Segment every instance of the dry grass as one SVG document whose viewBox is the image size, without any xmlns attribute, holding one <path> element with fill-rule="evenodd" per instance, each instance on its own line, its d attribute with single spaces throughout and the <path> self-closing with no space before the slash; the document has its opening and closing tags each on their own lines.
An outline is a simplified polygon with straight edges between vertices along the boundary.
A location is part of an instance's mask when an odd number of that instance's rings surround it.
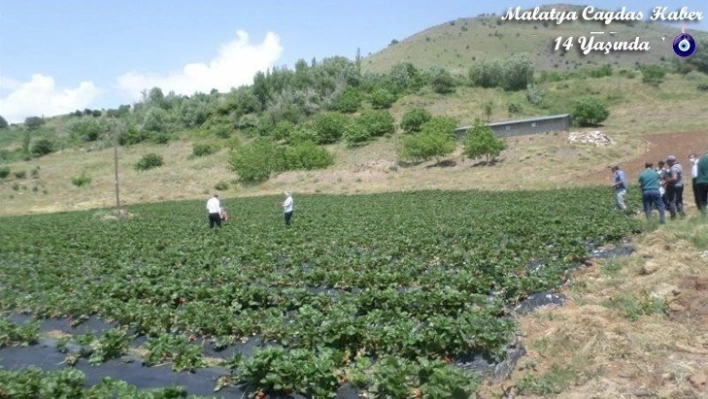
<svg viewBox="0 0 708 399">
<path fill-rule="evenodd" d="M 638 251 L 629 257 L 596 262 L 592 267 L 576 273 L 571 283 L 563 290 L 569 299 L 566 306 L 546 308 L 518 320 L 528 352 L 508 382 L 488 384 L 482 397 L 502 397 L 504 389 L 516 391 L 516 398 L 530 398 L 561 393 L 562 398 L 632 398 L 645 396 L 667 398 L 708 398 L 708 359 L 708 333 L 704 330 L 708 319 L 708 287 L 696 291 L 684 283 L 697 275 L 705 276 L 708 271 L 708 263 L 699 256 L 698 249 L 686 239 L 708 233 L 708 222 L 691 219 L 670 224 L 637 240 Z"/>
<path fill-rule="evenodd" d="M 640 78 L 630 79 L 618 76 L 598 79 L 583 79 L 545 84 L 547 110 L 526 103 L 524 94 L 460 87 L 455 94 L 448 96 L 426 93 L 406 97 L 395 104 L 391 111 L 398 122 L 409 106 L 424 106 L 436 114 L 456 117 L 463 124 L 473 123 L 488 101 L 495 103 L 492 120 L 508 119 L 507 104 L 512 101 L 526 104 L 518 117 L 568 111 L 569 99 L 588 94 L 599 96 L 611 104 L 611 115 L 600 129 L 616 141 L 608 148 L 569 144 L 564 133 L 513 138 L 509 140 L 509 149 L 502 154 L 500 163 L 492 167 L 480 166 L 460 156 L 460 150 L 451 158 L 457 165 L 450 167 L 431 167 L 430 163 L 404 168 L 397 165 L 397 150 L 400 145 L 400 134 L 353 150 L 337 145 L 329 147 L 335 155 L 336 164 L 326 170 L 284 173 L 261 185 L 245 186 L 232 183 L 235 176 L 228 168 L 228 150 L 224 149 L 208 157 L 190 159 L 191 142 L 185 139 L 165 146 L 145 145 L 119 149 L 120 169 L 120 194 L 123 204 L 206 198 L 222 180 L 231 186 L 222 196 L 230 197 L 277 194 L 286 189 L 299 193 L 351 194 L 426 189 L 539 189 L 599 183 L 597 176 L 607 176 L 606 167 L 611 163 L 628 162 L 650 152 L 649 135 L 664 132 L 693 131 L 693 135 L 685 135 L 687 141 L 697 140 L 695 133 L 701 131 L 708 120 L 708 101 L 703 101 L 708 94 L 696 91 L 696 82 L 671 74 L 658 89 L 641 83 Z M 71 149 L 30 161 L 7 165 L 14 171 L 27 170 L 27 179 L 8 178 L 0 181 L 1 215 L 51 212 L 109 207 L 115 204 L 112 148 L 89 150 Z M 132 166 L 147 152 L 156 152 L 165 158 L 165 166 L 139 173 Z M 91 185 L 75 187 L 70 179 L 83 173 L 92 178 Z M 37 179 L 28 176 L 34 167 L 40 167 Z"/>
<path fill-rule="evenodd" d="M 614 64 L 630 69 L 635 68 L 635 63 L 669 65 L 674 54 L 661 38 L 674 38 L 678 33 L 675 28 L 655 23 L 642 23 L 631 26 L 623 24 L 612 24 L 612 30 L 617 32 L 615 36 L 597 36 L 597 40 L 610 41 L 632 41 L 637 37 L 650 43 L 651 50 L 646 52 L 623 52 L 582 56 L 577 42 L 572 50 L 564 54 L 553 49 L 555 39 L 573 37 L 588 36 L 591 31 L 608 31 L 607 26 L 601 23 L 590 23 L 582 21 L 568 21 L 558 25 L 551 22 L 546 26 L 540 23 L 514 21 L 501 23 L 500 15 L 483 17 L 459 19 L 435 26 L 406 38 L 395 38 L 401 41 L 364 58 L 362 64 L 363 69 L 378 72 L 387 71 L 396 63 L 408 61 L 421 68 L 440 66 L 465 73 L 470 63 L 483 58 L 495 58 L 504 59 L 514 54 L 527 54 L 539 69 L 554 70 L 573 70 L 605 64 Z M 697 35 L 702 32 L 690 32 Z"/>
</svg>

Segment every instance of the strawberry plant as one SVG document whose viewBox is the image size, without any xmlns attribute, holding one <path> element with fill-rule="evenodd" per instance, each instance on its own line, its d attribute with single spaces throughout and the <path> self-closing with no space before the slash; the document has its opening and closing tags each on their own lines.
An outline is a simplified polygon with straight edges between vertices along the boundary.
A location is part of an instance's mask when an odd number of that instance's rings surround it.
<svg viewBox="0 0 708 399">
<path fill-rule="evenodd" d="M 189 201 L 126 207 L 134 215 L 151 215 L 119 223 L 104 223 L 90 211 L 2 218 L 0 229 L 0 311 L 18 311 L 39 318 L 68 317 L 75 326 L 95 316 L 117 323 L 117 328 L 98 339 L 94 336 L 78 337 L 84 350 L 66 361 L 87 358 L 97 364 L 125 352 L 128 330 L 148 337 L 144 362 L 149 366 L 171 361 L 174 370 L 192 370 L 204 364 L 201 341 L 210 339 L 215 349 L 256 338 L 274 345 L 230 365 L 235 377 L 264 392 L 290 391 L 326 398 L 345 381 L 393 397 L 411 396 L 448 397 L 459 394 L 450 388 L 464 379 L 452 365 L 439 366 L 438 361 L 476 352 L 502 359 L 516 327 L 504 310 L 534 293 L 555 288 L 565 280 L 566 271 L 585 260 L 589 243 L 601 245 L 619 240 L 639 231 L 639 221 L 614 211 L 605 188 L 576 188 L 550 191 L 476 192 L 428 191 L 352 196 L 300 195 L 297 222 L 284 230 L 276 197 L 231 199 L 239 210 L 218 234 L 212 234 L 204 219 L 202 202 Z M 35 327 L 18 328 L 0 317 L 0 346 L 32 342 L 37 338 Z"/>
</svg>

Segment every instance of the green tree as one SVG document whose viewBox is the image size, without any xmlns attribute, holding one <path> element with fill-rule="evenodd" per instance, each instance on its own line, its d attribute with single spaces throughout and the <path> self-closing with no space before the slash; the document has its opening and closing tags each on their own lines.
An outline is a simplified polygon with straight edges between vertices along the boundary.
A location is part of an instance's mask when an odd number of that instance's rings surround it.
<svg viewBox="0 0 708 399">
<path fill-rule="evenodd" d="M 388 90 L 383 88 L 380 88 L 373 91 L 370 97 L 370 101 L 374 109 L 388 109 L 394 104 L 396 100 L 396 96 Z"/>
<path fill-rule="evenodd" d="M 487 118 L 487 121 L 490 122 L 493 111 L 493 104 L 490 100 L 489 102 L 485 103 L 485 114 Z"/>
<path fill-rule="evenodd" d="M 330 109 L 336 111 L 344 113 L 352 113 L 356 112 L 359 108 L 362 100 L 361 94 L 357 88 L 351 86 L 347 86 L 335 96 L 330 106 Z"/>
<path fill-rule="evenodd" d="M 432 115 L 427 109 L 419 107 L 415 107 L 407 110 L 404 114 L 401 121 L 401 128 L 407 133 L 415 133 L 420 131 L 422 125 L 432 119 Z"/>
<path fill-rule="evenodd" d="M 454 139 L 456 134 L 455 132 L 458 126 L 458 121 L 454 118 L 446 116 L 436 116 L 421 125 L 421 133 L 431 133 L 443 135 L 446 135 Z"/>
<path fill-rule="evenodd" d="M 328 144 L 337 142 L 341 138 L 345 128 L 349 122 L 349 118 L 341 113 L 333 112 L 323 112 L 315 116 L 312 122 L 312 127 L 317 133 L 317 140 L 318 144 Z"/>
<path fill-rule="evenodd" d="M 604 102 L 598 99 L 588 96 L 582 98 L 573 105 L 572 118 L 574 123 L 580 126 L 596 126 L 607 119 L 609 116 L 609 112 L 608 105 Z"/>
<path fill-rule="evenodd" d="M 52 153 L 54 150 L 54 146 L 53 142 L 48 139 L 40 139 L 35 142 L 32 147 L 31 151 L 32 155 L 39 157 Z"/>
<path fill-rule="evenodd" d="M 468 130 L 464 143 L 464 154 L 470 159 L 475 159 L 485 155 L 488 163 L 496 158 L 501 152 L 507 148 L 507 142 L 502 138 L 497 138 L 491 128 L 478 122 Z"/>
<path fill-rule="evenodd" d="M 0 129 L 7 129 L 9 126 L 8 121 L 7 123 L 6 119 L 1 116 L 0 117 Z"/>
<path fill-rule="evenodd" d="M 43 118 L 35 116 L 30 116 L 32 117 L 27 117 L 25 120 L 25 125 L 28 130 L 35 130 L 42 126 L 45 122 Z"/>
<path fill-rule="evenodd" d="M 533 82 L 534 67 L 532 61 L 527 57 L 523 55 L 519 56 L 514 56 L 505 61 L 502 76 L 502 83 L 501 85 L 504 90 L 513 91 L 524 90 L 528 85 Z"/>
<path fill-rule="evenodd" d="M 270 139 L 260 137 L 234 150 L 229 161 L 230 167 L 237 173 L 240 180 L 245 182 L 254 183 L 258 183 L 268 180 L 272 174 L 276 173 L 282 170 L 284 166 L 284 156 L 283 149 Z"/>
<path fill-rule="evenodd" d="M 285 168 L 288 170 L 306 170 L 323 169 L 333 165 L 334 161 L 333 155 L 325 148 L 317 145 L 313 142 L 305 141 L 292 146 L 285 147 L 284 156 Z"/>
<path fill-rule="evenodd" d="M 377 137 L 394 133 L 395 129 L 394 119 L 388 111 L 382 110 L 378 111 L 374 110 L 372 111 L 365 111 L 357 118 L 357 122 L 365 128 L 371 137 Z"/>
<path fill-rule="evenodd" d="M 446 94 L 453 93 L 455 90 L 456 84 L 455 80 L 449 71 L 443 68 L 439 67 L 432 67 L 428 72 L 428 80 L 434 92 L 440 94 Z"/>
<path fill-rule="evenodd" d="M 449 135 L 439 132 L 424 132 L 426 131 L 403 137 L 401 150 L 399 155 L 402 160 L 425 161 L 434 158 L 439 165 L 441 158 L 448 155 L 454 151 L 456 147 L 455 139 Z"/>
<path fill-rule="evenodd" d="M 352 147 L 360 145 L 366 142 L 371 139 L 371 134 L 367 128 L 363 124 L 358 121 L 351 121 L 345 128 L 343 136 L 348 146 Z"/>
</svg>

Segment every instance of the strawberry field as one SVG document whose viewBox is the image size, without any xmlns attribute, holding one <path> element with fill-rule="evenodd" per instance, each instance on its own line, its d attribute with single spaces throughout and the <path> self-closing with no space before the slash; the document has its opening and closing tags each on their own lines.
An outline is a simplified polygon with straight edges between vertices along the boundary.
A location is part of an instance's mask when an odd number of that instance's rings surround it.
<svg viewBox="0 0 708 399">
<path fill-rule="evenodd" d="M 93 211 L 1 218 L 0 235 L 0 347 L 33 346 L 42 335 L 41 320 L 65 319 L 75 327 L 95 317 L 111 325 L 106 331 L 61 335 L 54 350 L 63 356 L 66 366 L 88 364 L 94 366 L 135 356 L 146 367 L 168 364 L 176 372 L 187 373 L 211 366 L 224 371 L 213 385 L 224 390 L 234 387 L 260 394 L 295 394 L 310 397 L 335 397 L 345 386 L 361 395 L 384 397 L 465 397 L 475 390 L 476 377 L 456 365 L 456 359 L 472 354 L 484 354 L 501 361 L 516 330 L 508 308 L 533 293 L 555 288 L 565 280 L 565 271 L 586 259 L 589 243 L 600 244 L 617 241 L 638 231 L 638 221 L 612 210 L 612 197 L 605 187 L 538 192 L 450 192 L 430 191 L 353 196 L 295 195 L 296 209 L 290 229 L 284 225 L 276 196 L 225 200 L 232 219 L 221 229 L 209 230 L 202 200 L 128 207 L 135 218 L 121 221 L 104 220 Z M 89 387 L 77 374 L 61 379 L 55 374 L 78 372 L 72 369 L 54 372 L 33 370 L 16 371 L 0 368 L 0 398 L 28 387 L 28 378 L 41 390 L 57 381 L 89 398 L 130 389 L 113 381 Z M 165 398 L 176 392 L 164 390 Z"/>
</svg>

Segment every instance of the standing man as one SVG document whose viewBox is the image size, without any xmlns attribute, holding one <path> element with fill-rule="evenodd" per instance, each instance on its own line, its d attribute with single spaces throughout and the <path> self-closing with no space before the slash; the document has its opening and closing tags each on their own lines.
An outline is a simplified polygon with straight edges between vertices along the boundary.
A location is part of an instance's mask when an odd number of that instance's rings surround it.
<svg viewBox="0 0 708 399">
<path fill-rule="evenodd" d="M 696 186 L 697 196 L 699 203 L 699 209 L 703 216 L 706 217 L 708 213 L 708 153 L 706 153 L 698 160 L 697 165 L 697 169 Z"/>
<path fill-rule="evenodd" d="M 627 185 L 626 176 L 624 172 L 617 166 L 612 167 L 612 171 L 614 174 L 614 182 L 612 186 L 615 190 L 616 201 L 616 205 L 618 209 L 625 211 L 626 209 L 625 199 L 627 190 Z"/>
<path fill-rule="evenodd" d="M 669 177 L 666 181 L 666 198 L 669 205 L 669 210 L 671 215 L 671 219 L 675 219 L 677 214 L 684 218 L 685 216 L 683 205 L 683 195 L 684 187 L 683 170 L 681 164 L 676 160 L 675 156 L 670 155 L 666 161 L 670 169 Z"/>
<path fill-rule="evenodd" d="M 286 197 L 283 203 L 281 204 L 283 208 L 284 212 L 284 217 L 286 226 L 290 226 L 291 224 L 291 220 L 294 208 L 294 205 L 292 196 L 287 192 L 284 193 L 285 197 Z"/>
<path fill-rule="evenodd" d="M 221 206 L 220 201 L 218 197 L 218 194 L 214 194 L 214 196 L 208 200 L 206 206 L 208 213 L 208 217 L 210 228 L 214 228 L 214 224 L 221 228 Z"/>
<path fill-rule="evenodd" d="M 659 213 L 660 224 L 665 224 L 665 209 L 663 201 L 661 200 L 660 189 L 661 186 L 659 173 L 653 169 L 653 165 L 650 161 L 645 164 L 645 170 L 639 175 L 639 183 L 642 194 L 643 208 L 647 219 L 651 219 L 652 206 L 656 206 Z"/>
<path fill-rule="evenodd" d="M 692 186 L 692 190 L 694 197 L 695 204 L 697 209 L 700 210 L 699 198 L 696 187 L 696 182 L 698 170 L 697 166 L 698 160 L 697 156 L 694 152 L 689 155 L 689 160 L 691 167 Z"/>
</svg>

